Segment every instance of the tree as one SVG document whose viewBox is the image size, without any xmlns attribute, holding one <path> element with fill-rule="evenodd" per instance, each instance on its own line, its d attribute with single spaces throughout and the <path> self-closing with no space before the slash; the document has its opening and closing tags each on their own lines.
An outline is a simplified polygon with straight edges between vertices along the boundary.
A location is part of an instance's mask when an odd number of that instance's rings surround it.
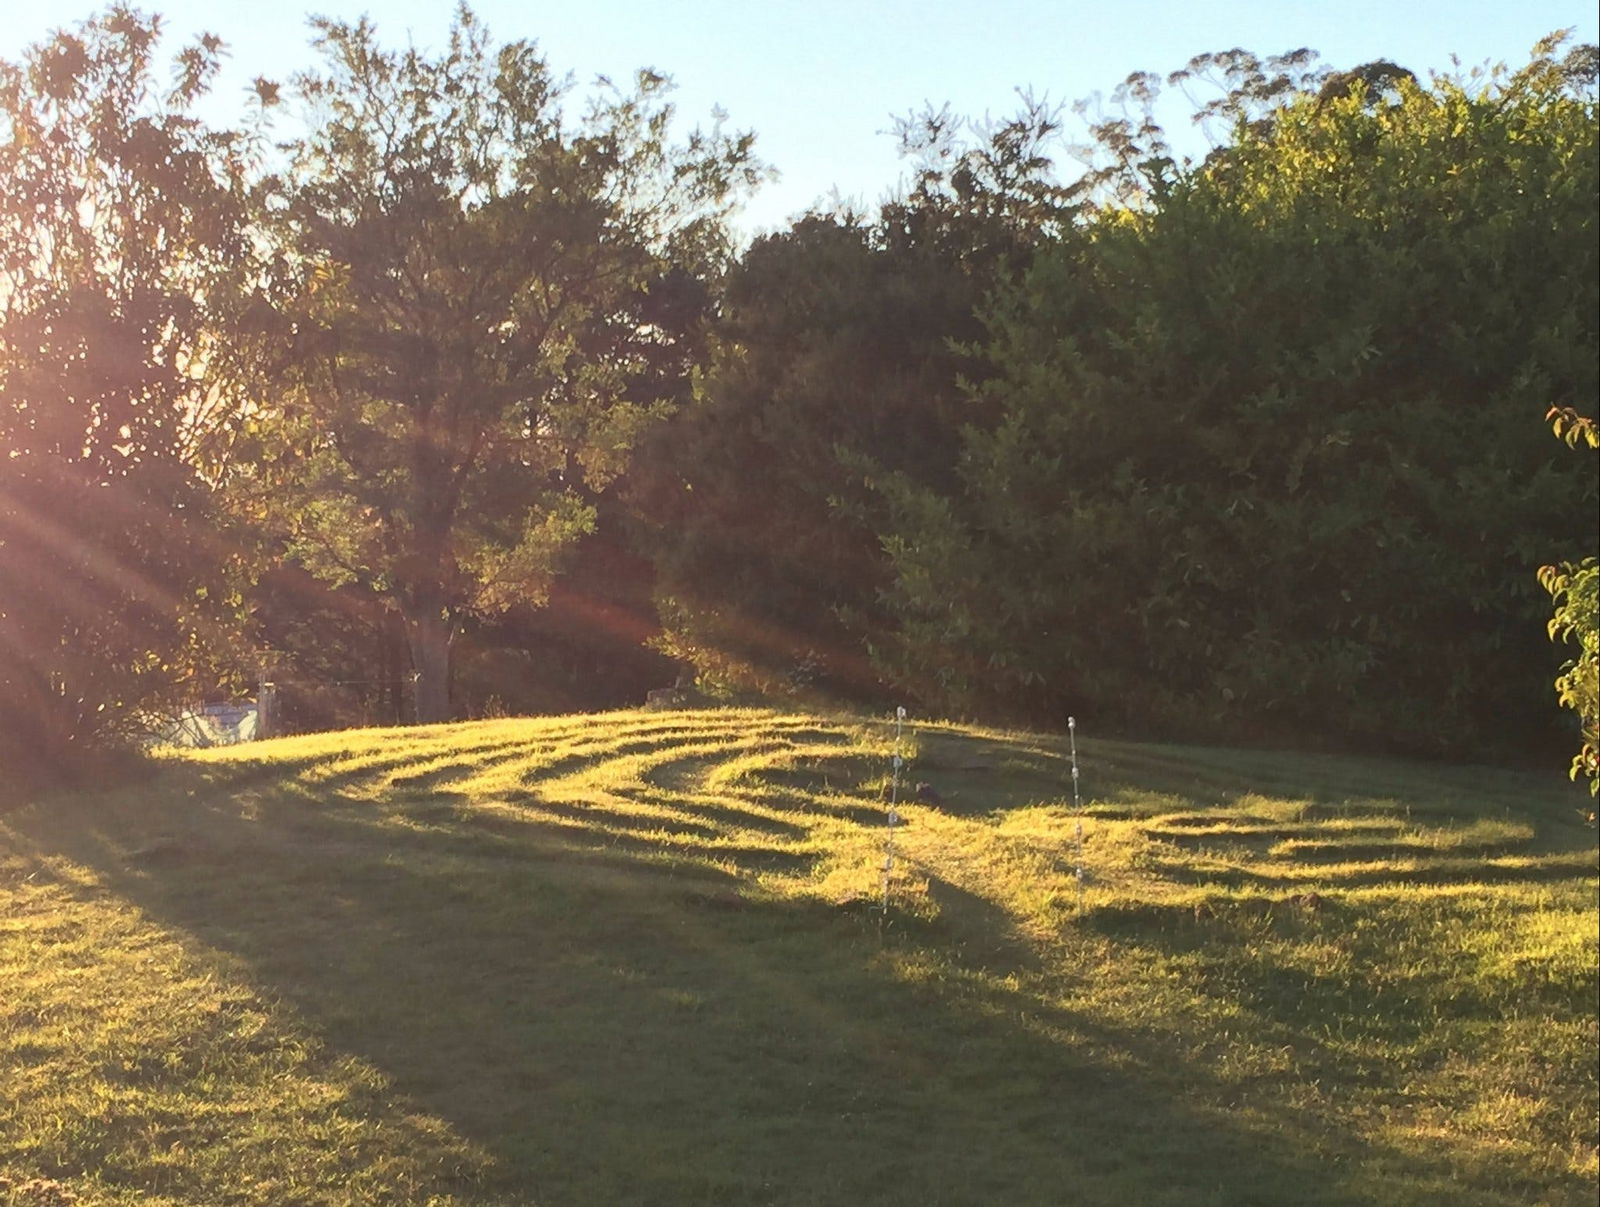
<svg viewBox="0 0 1600 1207">
<path fill-rule="evenodd" d="M 868 225 L 843 216 L 811 216 L 787 231 L 758 240 L 729 275 L 710 347 L 692 402 L 657 434 L 630 487 L 657 575 L 657 594 L 668 648 L 717 685 L 776 692 L 799 675 L 819 673 L 835 691 L 858 695 L 873 679 L 862 658 L 857 627 L 881 582 L 875 533 L 841 508 L 861 494 L 861 468 L 841 461 L 841 451 L 884 458 L 903 470 L 951 463 L 956 425 L 941 404 L 952 397 L 956 359 L 944 344 L 971 316 L 976 297 L 957 268 L 930 255 L 900 254 L 883 248 Z"/>
<path fill-rule="evenodd" d="M 865 648 L 881 638 L 884 619 L 877 597 L 887 583 L 870 481 L 884 473 L 900 473 L 932 489 L 951 489 L 961 426 L 975 417 L 956 381 L 979 367 L 964 346 L 982 336 L 977 310 L 994 282 L 1026 265 L 1037 245 L 1070 221 L 1071 203 L 1053 180 L 1047 148 L 1057 129 L 1055 112 L 1030 100 L 1008 121 L 973 125 L 937 109 L 904 120 L 901 141 L 916 170 L 914 186 L 869 216 L 846 211 L 808 214 L 784 231 L 756 240 L 728 276 L 693 400 L 659 433 L 633 485 L 655 569 L 666 647 L 718 685 L 771 692 L 806 686 L 861 700 L 880 689 Z"/>
<path fill-rule="evenodd" d="M 1040 254 L 1026 280 L 990 308 L 990 378 L 977 400 L 992 418 L 966 434 L 958 491 L 944 496 L 890 481 L 897 521 L 884 535 L 896 569 L 889 602 L 900 618 L 900 642 L 886 666 L 912 688 L 940 684 L 942 706 L 1052 720 L 1087 709 L 1126 726 L 1216 737 L 1316 735 L 1369 748 L 1483 753 L 1549 737 L 1534 620 L 1543 610 L 1530 571 L 1577 539 L 1596 504 L 1594 475 L 1562 461 L 1527 419 L 1552 404 L 1590 406 L 1597 393 L 1595 104 L 1547 44 L 1521 72 L 1419 85 L 1396 71 L 1375 72 L 1381 93 L 1356 72 L 1340 89 L 1295 91 L 1268 113 L 1242 112 L 1230 143 L 1190 168 L 1146 161 L 1138 203 L 1106 206 L 1081 237 Z"/>
<path fill-rule="evenodd" d="M 723 219 L 736 192 L 759 179 L 750 137 L 698 131 L 674 144 L 666 78 L 644 70 L 628 91 L 604 83 L 577 119 L 562 107 L 568 90 L 528 42 L 497 46 L 464 6 L 442 55 L 384 50 L 371 24 L 315 20 L 325 70 L 298 77 L 311 128 L 291 145 L 292 165 L 265 211 L 292 284 L 280 290 L 292 354 L 268 373 L 281 453 L 260 482 L 282 482 L 290 552 L 330 582 L 365 580 L 401 615 L 409 642 L 419 722 L 449 717 L 449 647 L 461 622 L 543 596 L 564 547 L 594 524 L 584 492 L 602 489 L 623 467 L 632 446 L 681 389 L 701 278 L 726 254 Z"/>
<path fill-rule="evenodd" d="M 1576 712 L 1580 729 L 1579 752 L 1572 758 L 1570 774 L 1575 781 L 1580 774 L 1586 776 L 1591 795 L 1600 794 L 1600 559 L 1590 556 L 1577 562 L 1541 567 L 1539 580 L 1552 597 L 1553 615 L 1547 628 L 1552 641 L 1571 641 L 1578 646 L 1578 655 L 1564 664 L 1554 684 L 1560 704 Z M 1556 435 L 1572 447 L 1600 448 L 1600 424 L 1570 407 L 1553 408 L 1550 415 Z"/>
<path fill-rule="evenodd" d="M 82 766 L 86 753 L 131 734 L 147 713 L 195 689 L 227 616 L 227 548 L 214 535 L 209 485 L 198 469 L 213 453 L 229 400 L 209 384 L 203 369 L 226 353 L 217 328 L 238 295 L 239 265 L 251 259 L 242 219 L 249 144 L 237 135 L 209 130 L 191 115 L 216 67 L 221 44 L 208 36 L 177 54 L 172 86 L 163 87 L 156 52 L 160 23 L 120 7 L 31 49 L 20 64 L 0 63 L 0 582 L 0 760 L 47 774 Z"/>
</svg>

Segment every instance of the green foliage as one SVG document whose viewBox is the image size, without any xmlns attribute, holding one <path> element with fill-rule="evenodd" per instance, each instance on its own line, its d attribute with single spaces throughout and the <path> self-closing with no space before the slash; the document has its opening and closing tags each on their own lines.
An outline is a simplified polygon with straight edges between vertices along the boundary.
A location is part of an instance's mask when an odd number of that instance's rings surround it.
<svg viewBox="0 0 1600 1207">
<path fill-rule="evenodd" d="M 1581 735 L 1580 748 L 1571 765 L 1571 778 L 1587 775 L 1591 796 L 1600 791 L 1600 603 L 1600 564 L 1592 556 L 1575 565 L 1545 566 L 1539 572 L 1539 580 L 1552 597 L 1554 613 L 1547 630 L 1552 641 L 1571 641 L 1579 646 L 1579 655 L 1565 664 L 1554 683 L 1560 705 L 1577 713 Z M 1595 421 L 1569 408 L 1556 407 L 1547 416 L 1557 437 L 1572 447 L 1600 448 L 1600 430 Z"/>
<path fill-rule="evenodd" d="M 1554 685 L 1561 705 L 1577 713 L 1581 729 L 1580 752 L 1572 759 L 1571 776 L 1575 781 L 1581 774 L 1587 777 L 1591 796 L 1600 791 L 1600 560 L 1590 557 L 1577 564 L 1543 567 L 1538 579 L 1551 595 L 1555 612 L 1547 628 L 1552 641 L 1571 641 L 1579 647 L 1579 654 L 1565 664 Z"/>
<path fill-rule="evenodd" d="M 629 91 L 607 85 L 575 120 L 563 108 L 565 87 L 528 42 L 496 46 L 464 6 L 442 55 L 383 50 L 370 23 L 316 22 L 325 70 L 296 79 L 313 127 L 291 145 L 292 166 L 281 186 L 267 191 L 265 212 L 282 251 L 281 326 L 266 333 L 264 356 L 278 458 L 260 484 L 279 499 L 291 554 L 329 581 L 358 583 L 396 607 L 406 623 L 422 719 L 448 716 L 449 643 L 464 620 L 544 596 L 562 550 L 594 526 L 591 494 L 617 477 L 642 434 L 681 390 L 702 290 L 696 282 L 724 253 L 722 220 L 734 192 L 757 177 L 749 137 L 699 131 L 672 143 L 666 79 L 642 71 Z M 287 335 L 292 353 L 274 363 L 270 353 Z"/>
<path fill-rule="evenodd" d="M 86 753 L 130 734 L 147 711 L 175 701 L 207 673 L 231 593 L 224 568 L 231 555 L 218 535 L 202 467 L 214 466 L 225 450 L 229 399 L 201 377 L 205 367 L 226 357 L 227 339 L 218 337 L 251 249 L 243 233 L 243 176 L 250 146 L 236 135 L 209 131 L 190 114 L 215 69 L 220 45 L 209 37 L 177 54 L 170 89 L 157 50 L 159 25 L 126 9 L 118 8 L 31 50 L 21 64 L 0 63 L 0 582 L 0 763 L 49 774 L 81 766 Z"/>
<path fill-rule="evenodd" d="M 901 138 L 915 170 L 914 187 L 870 217 L 848 212 L 809 214 L 788 230 L 757 240 L 729 275 L 693 401 L 663 432 L 635 486 L 646 546 L 656 563 L 665 646 L 716 684 L 786 694 L 799 682 L 861 700 L 878 690 L 877 676 L 862 651 L 888 624 L 877 596 L 886 585 L 881 510 L 868 484 L 896 473 L 938 491 L 952 490 L 961 425 L 974 419 L 957 379 L 979 369 L 964 346 L 982 336 L 977 310 L 994 282 L 1025 265 L 1043 238 L 1069 221 L 1070 205 L 1050 176 L 1044 150 L 1058 131 L 1054 113 L 1032 102 L 1006 122 L 973 127 L 940 110 L 905 119 Z"/>
<path fill-rule="evenodd" d="M 1146 164 L 1147 195 L 1138 208 L 1106 207 L 1081 237 L 1063 240 L 992 307 L 987 355 L 995 373 L 975 401 L 993 420 L 968 431 L 954 498 L 899 480 L 883 487 L 897 517 L 885 543 L 896 570 L 889 600 L 903 627 L 881 664 L 904 683 L 955 708 L 1014 711 L 1041 720 L 1083 710 L 1126 724 L 1210 734 L 1324 733 L 1332 740 L 1419 750 L 1511 748 L 1550 731 L 1541 707 L 1532 568 L 1591 533 L 1596 487 L 1592 469 L 1563 461 L 1527 420 L 1551 406 L 1590 406 L 1598 388 L 1595 104 L 1546 48 L 1526 70 L 1485 80 L 1440 79 L 1425 87 L 1390 72 L 1380 96 L 1356 77 L 1334 93 L 1299 92 L 1265 116 L 1241 116 L 1233 142 L 1191 169 Z"/>
<path fill-rule="evenodd" d="M 665 429 L 641 463 L 633 491 L 654 561 L 667 647 L 707 678 L 731 686 L 775 690 L 811 650 L 820 653 L 828 681 L 839 690 L 859 692 L 872 686 L 847 614 L 858 624 L 882 581 L 873 529 L 843 509 L 861 497 L 861 468 L 845 463 L 840 454 L 862 455 L 919 473 L 953 460 L 952 388 L 957 360 L 942 343 L 945 335 L 968 323 L 978 295 L 958 270 L 920 249 L 887 249 L 869 226 L 845 217 L 812 216 L 781 234 L 758 240 L 728 276 L 705 368 L 698 375 L 693 402 Z"/>
<path fill-rule="evenodd" d="M 1591 449 L 1600 448 L 1600 428 L 1594 419 L 1582 415 L 1570 407 L 1554 407 L 1547 415 L 1547 420 L 1551 422 L 1553 433 L 1571 448 L 1576 448 L 1581 444 Z"/>
</svg>

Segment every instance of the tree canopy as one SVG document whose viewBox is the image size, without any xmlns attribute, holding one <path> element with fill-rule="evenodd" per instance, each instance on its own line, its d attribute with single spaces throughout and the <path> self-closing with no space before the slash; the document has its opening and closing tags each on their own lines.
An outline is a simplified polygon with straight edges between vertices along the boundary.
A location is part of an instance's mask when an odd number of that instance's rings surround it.
<svg viewBox="0 0 1600 1207">
<path fill-rule="evenodd" d="M 1082 240 L 1062 242 L 992 306 L 987 351 L 994 378 L 978 392 L 997 420 L 966 432 L 959 493 L 940 497 L 899 484 L 891 492 L 900 516 L 887 546 L 898 570 L 891 598 L 902 619 L 897 671 L 908 684 L 941 683 L 946 704 L 983 711 L 1001 703 L 1041 720 L 1074 706 L 1173 731 L 1213 736 L 1327 731 L 1363 746 L 1434 750 L 1513 746 L 1519 719 L 1540 717 L 1538 564 L 1593 537 L 1594 473 L 1561 458 L 1536 419 L 1551 404 L 1591 407 L 1597 391 L 1595 102 L 1547 51 L 1524 70 L 1485 81 L 1388 77 L 1380 94 L 1358 79 L 1342 90 L 1296 93 L 1264 119 L 1240 119 L 1232 142 L 1192 169 L 1153 164 L 1148 204 L 1102 209 Z"/>
<path fill-rule="evenodd" d="M 723 221 L 731 197 L 758 175 L 749 137 L 699 131 L 673 143 L 667 79 L 645 70 L 628 89 L 605 86 L 571 117 L 565 86 L 529 42 L 497 46 L 464 7 L 441 55 L 384 50 L 371 23 L 315 22 L 324 68 L 296 79 L 311 128 L 291 144 L 292 165 L 266 196 L 266 212 L 286 277 L 280 326 L 265 334 L 270 344 L 288 334 L 292 355 L 262 357 L 279 462 L 268 480 L 281 494 L 290 552 L 320 576 L 363 584 L 397 609 L 407 629 L 421 721 L 449 716 L 449 644 L 462 619 L 544 596 L 561 550 L 594 524 L 586 491 L 605 487 L 647 426 L 666 412 L 687 370 L 685 345 L 704 299 L 696 280 L 728 251 Z"/>
<path fill-rule="evenodd" d="M 579 91 L 526 40 L 499 44 L 464 6 L 439 51 L 388 48 L 370 21 L 314 20 L 313 66 L 278 83 L 262 78 L 237 131 L 195 116 L 225 48 L 208 36 L 161 62 L 158 23 L 119 7 L 0 69 L 0 758 L 63 767 L 265 655 L 303 678 L 282 714 L 297 724 L 446 719 L 468 709 L 621 704 L 678 658 L 711 689 L 823 692 L 1048 726 L 1075 712 L 1138 733 L 1479 754 L 1567 744 L 1548 682 L 1586 725 L 1578 765 L 1592 768 L 1595 467 L 1548 436 L 1593 433 L 1600 341 L 1595 50 L 1547 40 L 1524 68 L 1422 78 L 1386 58 L 1335 72 L 1310 52 L 1201 54 L 1168 77 L 1138 71 L 1091 121 L 1088 170 L 1068 176 L 1063 111 L 1026 96 L 1014 118 L 977 124 L 931 107 L 901 123 L 912 184 L 871 210 L 817 209 L 739 249 L 728 225 L 736 201 L 764 175 L 749 134 L 680 126 L 660 72 Z M 1194 108 L 1215 143 L 1201 162 L 1180 161 L 1153 114 L 1160 89 L 1215 89 Z M 1581 647 L 1558 673 L 1545 632 Z"/>
<path fill-rule="evenodd" d="M 1054 179 L 1045 150 L 1057 131 L 1058 113 L 1031 101 L 1004 122 L 967 123 L 940 109 L 913 114 L 901 123 L 901 140 L 917 171 L 914 187 L 868 214 L 847 209 L 804 215 L 788 229 L 755 240 L 727 276 L 693 399 L 645 452 L 635 476 L 635 501 L 654 562 L 666 647 L 718 685 L 766 691 L 812 688 L 862 701 L 882 692 L 867 651 L 885 637 L 881 594 L 888 582 L 881 544 L 883 513 L 868 483 L 884 474 L 901 474 L 935 492 L 952 489 L 961 426 L 976 417 L 959 381 L 982 370 L 966 346 L 983 335 L 978 312 L 989 289 L 1027 264 L 1037 248 L 1070 226 L 1074 205 Z"/>
<path fill-rule="evenodd" d="M 208 664 L 230 589 L 225 567 L 230 557 L 198 468 L 212 454 L 229 401 L 205 371 L 227 354 L 217 338 L 216 318 L 235 305 L 238 265 L 250 259 L 243 200 L 249 148 L 239 137 L 206 129 L 192 114 L 216 68 L 219 45 L 207 38 L 180 51 L 168 75 L 156 53 L 159 23 L 120 8 L 35 48 L 21 64 L 0 63 L 0 582 L 0 754 L 10 765 L 60 771 L 81 762 L 85 750 L 134 730 L 149 710 L 170 705 Z"/>
</svg>

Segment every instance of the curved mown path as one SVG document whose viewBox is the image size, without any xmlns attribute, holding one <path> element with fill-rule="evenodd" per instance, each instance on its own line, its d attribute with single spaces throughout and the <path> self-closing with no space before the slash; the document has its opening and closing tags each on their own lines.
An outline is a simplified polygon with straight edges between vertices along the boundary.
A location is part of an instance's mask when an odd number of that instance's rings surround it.
<svg viewBox="0 0 1600 1207">
<path fill-rule="evenodd" d="M 53 799 L 0 820 L 0 1203 L 42 1207 L 46 1194 L 119 1204 L 1046 1204 L 1591 1202 L 1595 1191 L 1595 837 L 1559 778 L 1360 760 L 1080 740 L 1085 800 L 1074 810 L 1067 750 L 1056 739 L 925 723 L 911 733 L 887 916 L 879 876 L 892 728 L 880 722 L 757 711 L 689 709 L 311 736 L 168 759 L 154 778 L 111 794 Z"/>
</svg>

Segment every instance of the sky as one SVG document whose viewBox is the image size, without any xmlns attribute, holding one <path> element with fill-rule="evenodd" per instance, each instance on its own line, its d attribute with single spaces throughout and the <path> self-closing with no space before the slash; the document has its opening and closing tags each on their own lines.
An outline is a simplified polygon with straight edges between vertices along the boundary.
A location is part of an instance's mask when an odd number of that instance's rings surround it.
<svg viewBox="0 0 1600 1207">
<path fill-rule="evenodd" d="M 741 221 L 747 233 L 777 228 L 810 205 L 834 195 L 872 207 L 907 174 L 891 133 L 895 118 L 930 104 L 973 116 L 1009 114 L 1022 87 L 1061 103 L 1108 94 L 1132 71 L 1170 72 L 1198 53 L 1240 47 L 1264 55 L 1308 46 L 1336 69 L 1386 57 L 1422 75 L 1450 69 L 1453 54 L 1467 67 L 1488 62 L 1524 63 L 1534 41 L 1557 29 L 1575 27 L 1577 41 L 1600 41 L 1594 0 L 1207 0 L 1123 0 L 982 0 L 575 0 L 541 5 L 527 0 L 476 0 L 472 7 L 498 40 L 537 40 L 551 67 L 583 83 L 602 73 L 622 80 L 644 66 L 673 76 L 679 113 L 692 124 L 720 105 L 734 128 L 756 131 L 758 153 L 781 174 L 747 205 Z M 153 0 L 135 6 L 165 15 L 169 51 L 205 30 L 221 35 L 231 58 L 216 91 L 224 120 L 242 112 L 248 83 L 259 74 L 283 80 L 314 61 L 308 46 L 306 13 L 350 19 L 366 13 L 389 44 L 440 47 L 455 8 L 453 0 L 288 0 L 231 5 L 212 0 Z M 104 7 L 74 0 L 53 4 L 0 0 L 0 57 L 16 60 L 26 46 Z"/>
</svg>

